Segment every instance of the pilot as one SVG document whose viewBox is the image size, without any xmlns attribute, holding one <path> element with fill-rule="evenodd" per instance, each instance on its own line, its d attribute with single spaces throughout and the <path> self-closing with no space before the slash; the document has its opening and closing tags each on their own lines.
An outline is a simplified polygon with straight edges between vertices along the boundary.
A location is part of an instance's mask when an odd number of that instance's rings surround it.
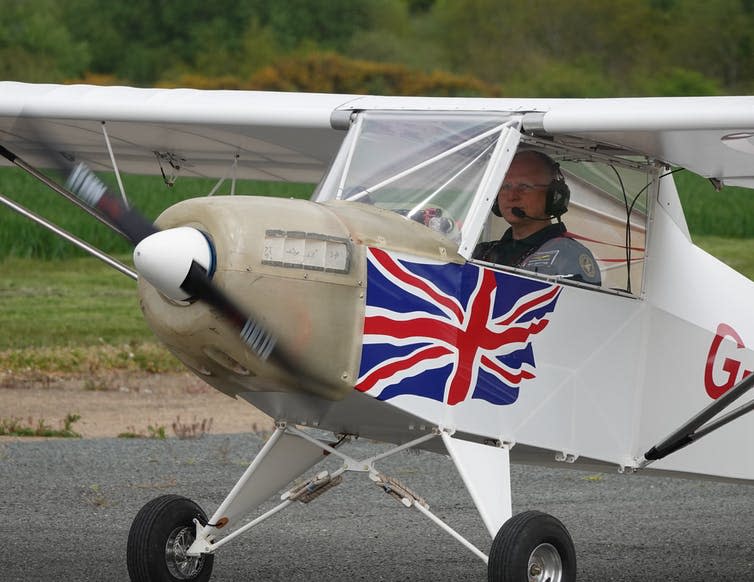
<svg viewBox="0 0 754 582">
<path fill-rule="evenodd" d="M 548 275 L 556 275 L 568 279 L 597 285 L 601 284 L 600 272 L 592 253 L 570 235 L 561 220 L 561 215 L 566 212 L 571 193 L 557 162 L 544 153 L 534 150 L 522 150 L 514 156 L 492 210 L 497 216 L 501 216 L 511 225 L 500 240 L 480 243 L 475 249 L 473 257 L 482 261 L 515 267 Z"/>
</svg>

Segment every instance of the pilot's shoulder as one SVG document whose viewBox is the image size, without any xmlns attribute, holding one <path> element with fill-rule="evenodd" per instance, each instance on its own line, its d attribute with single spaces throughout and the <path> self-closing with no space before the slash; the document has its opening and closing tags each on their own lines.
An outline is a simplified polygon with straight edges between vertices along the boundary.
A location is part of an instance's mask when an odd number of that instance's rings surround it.
<svg viewBox="0 0 754 582">
<path fill-rule="evenodd" d="M 553 263 L 557 270 L 565 272 L 577 273 L 581 273 L 585 281 L 592 283 L 599 283 L 600 279 L 600 271 L 596 260 L 590 250 L 584 245 L 571 237 L 563 236 L 548 240 L 538 251 L 556 253 Z"/>
<path fill-rule="evenodd" d="M 591 256 L 591 251 L 583 244 L 574 238 L 567 236 L 560 236 L 548 240 L 539 248 L 557 249 L 565 251 L 569 254 L 585 252 Z"/>
</svg>

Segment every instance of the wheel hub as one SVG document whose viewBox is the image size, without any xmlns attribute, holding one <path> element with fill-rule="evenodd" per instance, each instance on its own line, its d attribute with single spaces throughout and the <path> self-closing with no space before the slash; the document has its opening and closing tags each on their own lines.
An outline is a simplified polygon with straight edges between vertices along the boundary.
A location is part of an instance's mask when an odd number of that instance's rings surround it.
<svg viewBox="0 0 754 582">
<path fill-rule="evenodd" d="M 529 582 L 561 582 L 563 567 L 559 552 L 554 546 L 548 543 L 543 543 L 536 547 L 532 552 L 529 558 L 527 573 Z"/>
<path fill-rule="evenodd" d="M 204 561 L 204 556 L 191 556 L 187 555 L 188 548 L 192 545 L 195 535 L 194 530 L 190 527 L 182 526 L 174 529 L 171 533 L 166 543 L 165 554 L 165 558 L 168 569 L 172 576 L 181 580 L 191 580 L 201 571 Z"/>
</svg>

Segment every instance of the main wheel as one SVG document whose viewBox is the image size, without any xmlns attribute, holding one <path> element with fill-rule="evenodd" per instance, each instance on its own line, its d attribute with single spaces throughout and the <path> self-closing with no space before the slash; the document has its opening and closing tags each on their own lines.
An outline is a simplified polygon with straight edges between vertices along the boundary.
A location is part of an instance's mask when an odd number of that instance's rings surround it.
<svg viewBox="0 0 754 582">
<path fill-rule="evenodd" d="M 193 519 L 199 519 L 203 524 L 207 522 L 206 514 L 197 504 L 187 498 L 175 495 L 166 495 L 154 499 L 146 504 L 137 514 L 130 528 L 127 546 L 127 566 L 131 582 L 170 582 L 183 581 L 206 582 L 210 579 L 214 559 L 214 555 L 188 556 L 186 552 L 195 539 L 196 528 Z"/>
<path fill-rule="evenodd" d="M 576 556 L 572 539 L 564 525 L 551 515 L 536 511 L 528 511 L 514 516 L 504 523 L 493 540 L 488 563 L 488 582 L 576 582 Z"/>
</svg>

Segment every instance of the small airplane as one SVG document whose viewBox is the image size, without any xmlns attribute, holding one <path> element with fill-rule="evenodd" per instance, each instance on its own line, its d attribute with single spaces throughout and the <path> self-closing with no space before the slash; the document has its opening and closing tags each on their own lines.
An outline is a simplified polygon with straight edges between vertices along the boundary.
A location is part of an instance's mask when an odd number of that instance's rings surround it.
<svg viewBox="0 0 754 582">
<path fill-rule="evenodd" d="M 732 185 L 754 188 L 754 97 L 590 99 L 561 100 L 404 97 L 46 85 L 1 82 L 0 87 L 0 152 L 5 165 L 15 164 L 112 227 L 133 243 L 135 272 L 4 196 L 0 201 L 137 279 L 141 309 L 155 334 L 193 373 L 224 394 L 252 404 L 275 419 L 275 431 L 221 504 L 208 516 L 194 501 L 172 494 L 148 502 L 133 520 L 126 560 L 131 580 L 208 580 L 218 550 L 295 502 L 307 503 L 339 484 L 346 473 L 362 473 L 407 508 L 416 509 L 486 563 L 489 581 L 575 581 L 577 556 L 569 532 L 557 518 L 534 510 L 513 515 L 509 463 L 754 482 L 754 442 L 753 401 L 738 404 L 754 382 L 754 319 L 749 313 L 754 283 L 692 244 L 672 174 L 680 167 L 709 179 L 716 188 Z M 499 239 L 509 224 L 491 211 L 515 155 L 529 149 L 555 160 L 570 193 L 565 219 L 569 235 L 589 250 L 599 269 L 599 286 L 567 274 L 500 265 L 474 258 L 478 243 Z M 450 455 L 492 539 L 490 548 L 478 548 L 432 512 L 418 492 L 378 468 L 384 459 L 413 447 Z M 167 184 L 189 175 L 235 180 L 246 179 L 318 183 L 310 200 L 237 195 L 199 197 L 168 207 L 153 223 L 130 206 L 126 194 L 106 186 L 94 171 L 161 175 Z M 365 460 L 348 455 L 347 442 L 360 436 L 393 445 L 387 452 Z M 328 455 L 342 460 L 341 468 L 301 478 Z M 253 518 L 252 512 L 278 493 L 275 508 Z M 65 185 L 45 169 L 65 170 Z"/>
</svg>

